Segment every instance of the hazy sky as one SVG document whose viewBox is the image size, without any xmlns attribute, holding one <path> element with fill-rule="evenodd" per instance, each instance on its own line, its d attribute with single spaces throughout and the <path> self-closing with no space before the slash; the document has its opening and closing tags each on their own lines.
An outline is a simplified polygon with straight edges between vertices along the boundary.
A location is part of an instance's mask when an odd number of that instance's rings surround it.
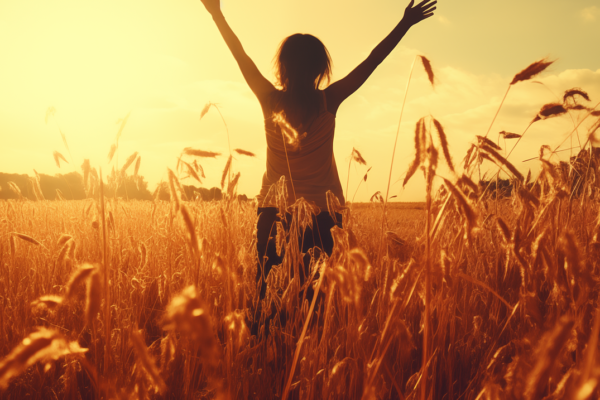
<svg viewBox="0 0 600 400">
<path fill-rule="evenodd" d="M 241 171 L 240 192 L 256 196 L 265 166 L 266 145 L 261 110 L 212 21 L 199 0 L 117 0 L 93 1 L 69 0 L 0 0 L 0 172 L 33 174 L 33 169 L 50 174 L 78 171 L 84 157 L 107 172 L 107 154 L 119 128 L 117 121 L 132 112 L 121 138 L 119 154 L 120 162 L 136 150 L 142 155 L 140 172 L 153 186 L 166 176 L 166 167 L 174 168 L 181 149 L 189 147 L 225 153 L 215 160 L 200 160 L 207 174 L 206 187 L 217 186 L 226 161 L 227 139 L 219 114 L 213 109 L 200 122 L 199 113 L 207 101 L 217 102 L 230 130 L 232 146 L 257 153 L 257 159 L 238 156 L 233 169 Z M 398 47 L 357 93 L 343 104 L 337 115 L 335 154 L 344 188 L 348 172 L 348 157 L 355 146 L 373 168 L 355 200 L 365 201 L 378 190 L 385 191 L 400 108 L 413 58 L 419 53 L 431 59 L 438 83 L 433 91 L 420 64 L 415 69 L 401 126 L 391 191 L 403 202 L 423 199 L 423 178 L 414 179 L 403 191 L 399 182 L 413 155 L 413 133 L 416 120 L 431 113 L 446 127 L 454 160 L 459 162 L 476 134 L 485 134 L 511 77 L 532 62 L 547 56 L 558 61 L 534 83 L 521 83 L 513 87 L 489 137 L 495 141 L 500 130 L 521 133 L 542 105 L 553 101 L 567 89 L 578 86 L 589 92 L 594 106 L 600 99 L 600 54 L 596 48 L 600 32 L 600 2 L 596 0 L 504 0 L 440 0 L 436 16 L 412 28 Z M 224 0 L 224 15 L 261 71 L 273 81 L 272 59 L 280 41 L 295 32 L 312 33 L 324 41 L 334 61 L 334 80 L 340 79 L 360 63 L 400 20 L 408 0 Z M 542 144 L 558 145 L 566 136 L 574 123 L 568 118 L 537 122 L 510 158 L 520 169 L 538 168 L 537 162 L 520 162 L 536 156 Z M 58 169 L 51 154 L 56 150 L 71 160 L 61 140 L 57 123 L 65 134 L 74 160 Z M 350 174 L 350 199 L 367 168 L 352 166 Z M 53 105 L 56 116 L 45 123 L 46 110 Z"/>
</svg>

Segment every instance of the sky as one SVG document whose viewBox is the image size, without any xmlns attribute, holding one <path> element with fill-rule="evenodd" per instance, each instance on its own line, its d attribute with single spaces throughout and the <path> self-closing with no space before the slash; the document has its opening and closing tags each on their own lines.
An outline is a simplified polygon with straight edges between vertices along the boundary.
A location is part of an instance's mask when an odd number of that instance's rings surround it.
<svg viewBox="0 0 600 400">
<path fill-rule="evenodd" d="M 0 172 L 33 174 L 33 170 L 51 175 L 79 171 L 84 158 L 107 173 L 117 160 L 108 163 L 107 155 L 125 115 L 130 115 L 119 142 L 118 157 L 121 163 L 136 150 L 141 156 L 140 172 L 150 184 L 150 190 L 167 177 L 167 168 L 175 169 L 179 154 L 187 147 L 223 153 L 219 158 L 198 160 L 205 170 L 204 187 L 218 186 L 228 153 L 227 130 L 233 147 L 257 153 L 255 158 L 236 156 L 232 168 L 241 172 L 239 192 L 252 197 L 258 193 L 266 161 L 266 143 L 261 110 L 213 22 L 199 0 L 118 0 L 92 1 L 70 0 L 0 0 Z M 513 76 L 534 61 L 547 57 L 556 62 L 533 82 L 522 82 L 512 87 L 489 136 L 496 141 L 500 131 L 522 133 L 544 103 L 555 102 L 567 88 L 580 87 L 589 93 L 594 107 L 600 99 L 600 54 L 597 50 L 597 39 L 600 35 L 600 0 L 504 0 L 440 0 L 435 16 L 411 28 L 403 40 L 363 86 L 338 109 L 334 151 L 343 187 L 349 186 L 349 200 L 366 201 L 378 190 L 385 193 L 402 103 L 415 56 L 424 55 L 432 62 L 437 84 L 432 88 L 420 63 L 416 64 L 411 78 L 395 155 L 390 194 L 397 201 L 421 201 L 424 197 L 423 177 L 417 176 L 403 189 L 402 179 L 414 154 L 414 126 L 420 117 L 432 115 L 445 127 L 454 161 L 460 162 L 476 135 L 485 135 Z M 333 57 L 333 81 L 341 79 L 360 63 L 402 18 L 407 0 L 222 0 L 224 15 L 263 74 L 274 82 L 272 59 L 281 41 L 291 33 L 310 33 L 322 39 Z M 538 171 L 540 162 L 523 160 L 536 157 L 542 144 L 556 146 L 565 140 L 582 114 L 576 112 L 569 116 L 535 123 L 509 158 L 520 169 Z M 354 148 L 360 151 L 369 166 L 351 165 L 348 182 L 349 156 Z M 207 101 L 216 103 L 223 117 L 213 107 L 201 121 L 200 113 Z M 70 163 L 57 167 L 52 156 L 54 150 L 64 155 Z M 64 146 L 59 129 L 64 133 L 71 153 Z M 583 139 L 588 120 L 578 131 Z M 48 107 L 57 111 L 46 120 Z M 370 166 L 367 182 L 359 183 Z M 570 151 L 559 153 L 566 160 Z M 445 177 L 449 171 L 438 170 Z"/>
</svg>

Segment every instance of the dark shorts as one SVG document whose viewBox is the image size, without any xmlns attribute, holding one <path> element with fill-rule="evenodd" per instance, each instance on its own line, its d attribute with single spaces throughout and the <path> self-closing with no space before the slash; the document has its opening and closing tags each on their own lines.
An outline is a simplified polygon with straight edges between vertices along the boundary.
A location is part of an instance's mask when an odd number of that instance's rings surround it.
<svg viewBox="0 0 600 400">
<path fill-rule="evenodd" d="M 257 229 L 257 241 L 258 261 L 256 281 L 260 291 L 260 298 L 264 299 L 266 292 L 266 278 L 270 271 L 273 265 L 278 265 L 282 263 L 284 255 L 284 248 L 279 256 L 277 253 L 276 241 L 277 229 L 277 222 L 281 222 L 287 233 L 292 219 L 291 214 L 286 214 L 286 218 L 282 220 L 277 214 L 277 208 L 271 207 L 259 207 L 257 211 L 258 216 Z M 309 273 L 310 255 L 308 251 L 313 248 L 319 248 L 314 250 L 315 258 L 323 251 L 330 256 L 333 249 L 333 240 L 330 229 L 335 226 L 342 227 L 342 215 L 336 213 L 337 225 L 327 212 L 321 212 L 318 216 L 312 216 L 313 229 L 307 226 L 303 236 L 301 231 L 298 238 L 299 247 L 305 255 L 303 259 L 304 268 L 300 272 L 301 276 L 300 279 L 302 284 L 304 282 Z"/>
</svg>

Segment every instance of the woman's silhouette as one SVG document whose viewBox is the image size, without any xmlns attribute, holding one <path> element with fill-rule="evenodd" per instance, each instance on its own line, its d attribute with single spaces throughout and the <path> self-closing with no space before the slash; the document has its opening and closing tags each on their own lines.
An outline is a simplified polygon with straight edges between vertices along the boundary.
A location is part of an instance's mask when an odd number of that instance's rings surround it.
<svg viewBox="0 0 600 400">
<path fill-rule="evenodd" d="M 287 227 L 287 219 L 278 217 L 276 208 L 267 195 L 271 186 L 285 175 L 289 204 L 300 198 L 313 202 L 323 210 L 327 210 L 326 192 L 331 191 L 344 205 L 344 198 L 333 153 L 333 142 L 336 112 L 343 101 L 356 91 L 397 45 L 410 27 L 433 15 L 437 1 L 425 0 L 415 6 L 412 0 L 406 9 L 403 18 L 393 30 L 370 54 L 366 59 L 344 78 L 328 86 L 331 73 L 331 60 L 327 50 L 321 41 L 312 35 L 298 34 L 290 36 L 283 41 L 276 56 L 277 88 L 263 76 L 247 54 L 221 12 L 219 0 L 201 0 L 212 17 L 239 66 L 246 81 L 260 102 L 264 116 L 267 141 L 267 165 L 258 199 L 257 247 L 259 259 L 257 280 L 260 284 L 260 299 L 264 298 L 266 289 L 265 278 L 273 265 L 281 263 L 282 259 L 277 253 L 273 237 L 276 233 L 275 222 L 280 221 Z M 302 253 L 315 246 L 330 255 L 333 247 L 330 229 L 335 225 L 341 225 L 341 215 L 334 221 L 327 212 L 323 212 L 313 219 L 316 233 L 308 228 L 302 241 Z"/>
</svg>

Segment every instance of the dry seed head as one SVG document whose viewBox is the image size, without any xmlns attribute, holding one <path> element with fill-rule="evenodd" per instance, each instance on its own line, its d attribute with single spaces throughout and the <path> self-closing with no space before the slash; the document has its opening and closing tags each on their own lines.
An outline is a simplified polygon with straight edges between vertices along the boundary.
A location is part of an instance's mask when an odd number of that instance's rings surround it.
<svg viewBox="0 0 600 400">
<path fill-rule="evenodd" d="M 475 144 L 471 144 L 471 145 L 463 161 L 464 169 L 464 170 L 468 170 L 469 169 L 472 162 L 472 156 L 477 146 Z"/>
<path fill-rule="evenodd" d="M 571 232 L 565 232 L 563 236 L 560 241 L 560 249 L 563 251 L 568 263 L 568 267 L 574 275 L 576 281 L 579 281 L 579 273 L 581 270 L 581 263 L 580 254 L 582 253 L 579 248 L 575 235 Z"/>
<path fill-rule="evenodd" d="M 540 203 L 539 199 L 527 189 L 522 186 L 520 186 L 518 190 L 518 193 L 520 197 L 530 203 L 535 207 L 539 207 Z"/>
<path fill-rule="evenodd" d="M 108 213 L 108 225 L 109 229 L 113 231 L 114 234 L 116 228 L 114 218 L 112 211 L 113 210 L 109 210 Z"/>
<path fill-rule="evenodd" d="M 212 102 L 208 102 L 203 108 L 200 114 L 200 120 L 207 114 L 210 108 L 213 104 Z"/>
<path fill-rule="evenodd" d="M 534 119 L 533 122 L 543 119 L 547 119 L 553 117 L 559 116 L 565 114 L 567 111 L 562 104 L 558 103 L 551 103 L 544 105 Z"/>
<path fill-rule="evenodd" d="M 424 68 L 427 74 L 429 80 L 432 86 L 435 86 L 435 76 L 432 69 L 431 62 L 424 56 L 419 56 L 422 62 Z"/>
<path fill-rule="evenodd" d="M 585 110 L 590 111 L 591 109 L 580 104 L 577 104 L 573 105 L 565 105 L 565 108 L 568 110 Z"/>
<path fill-rule="evenodd" d="M 499 134 L 503 136 L 505 140 L 506 139 L 511 139 L 520 138 L 521 136 L 521 135 L 514 133 L 503 131 L 502 130 Z"/>
<path fill-rule="evenodd" d="M 193 165 L 197 173 L 199 173 L 202 178 L 206 178 L 204 172 L 203 168 L 199 163 L 198 165 L 197 160 L 194 160 Z"/>
<path fill-rule="evenodd" d="M 40 177 L 36 170 L 34 168 L 35 178 L 30 178 L 33 187 L 33 191 L 37 201 L 41 201 L 45 200 L 45 198 L 42 192 L 40 184 Z"/>
<path fill-rule="evenodd" d="M 149 353 L 142 336 L 136 329 L 130 331 L 130 341 L 135 352 L 139 363 L 145 373 L 146 376 L 149 380 L 158 390 L 161 395 L 163 393 L 168 389 L 164 381 L 160 375 L 160 371 L 156 366 L 155 361 Z"/>
<path fill-rule="evenodd" d="M 58 306 L 63 303 L 63 298 L 59 296 L 53 295 L 47 295 L 39 298 L 31 303 L 32 307 L 44 306 L 50 308 L 54 308 Z"/>
<path fill-rule="evenodd" d="M 503 149 L 502 148 L 488 138 L 482 136 L 476 135 L 476 138 L 477 136 L 479 146 L 483 146 L 486 145 L 496 150 L 500 151 Z"/>
<path fill-rule="evenodd" d="M 60 201 L 66 201 L 66 200 L 61 191 L 57 187 L 56 192 L 56 199 Z"/>
<path fill-rule="evenodd" d="M 276 251 L 278 256 L 281 256 L 283 248 L 285 247 L 286 237 L 286 233 L 282 223 L 278 220 L 276 223 L 276 231 L 277 229 L 275 244 L 276 242 Z"/>
<path fill-rule="evenodd" d="M 378 191 L 372 195 L 370 199 L 370 202 L 373 202 L 375 200 L 381 200 L 382 203 L 383 201 L 383 197 L 382 199 L 381 193 L 382 192 Z"/>
<path fill-rule="evenodd" d="M 496 219 L 496 223 L 498 228 L 502 235 L 506 243 L 510 242 L 511 236 L 510 231 L 507 225 L 501 217 L 497 217 Z"/>
<path fill-rule="evenodd" d="M 188 147 L 184 149 L 183 153 L 187 155 L 192 156 L 208 158 L 216 158 L 216 157 L 221 155 L 221 153 L 206 151 L 194 149 Z"/>
<path fill-rule="evenodd" d="M 543 145 L 540 147 L 539 154 L 539 159 L 542 160 L 544 156 L 546 150 L 550 152 L 552 154 L 553 151 L 552 150 L 548 145 Z"/>
<path fill-rule="evenodd" d="M 326 193 L 326 197 L 328 209 L 330 215 L 337 225 L 337 218 L 336 214 L 348 209 L 346 206 L 342 206 L 339 200 L 335 194 L 329 190 Z"/>
<path fill-rule="evenodd" d="M 60 168 L 60 160 L 61 158 L 64 162 L 68 163 L 68 162 L 62 154 L 56 151 L 54 151 L 53 154 L 54 159 L 57 166 L 58 167 Z"/>
<path fill-rule="evenodd" d="M 179 295 L 175 296 L 167 307 L 165 315 L 165 330 L 177 330 L 183 335 L 187 336 L 198 345 L 202 359 L 212 365 L 218 363 L 220 356 L 217 344 L 214 338 L 212 323 L 208 308 L 204 304 L 198 296 L 194 286 L 188 286 Z"/>
<path fill-rule="evenodd" d="M 175 209 L 176 213 L 178 211 L 180 207 L 181 201 L 175 187 L 175 183 L 176 177 L 172 170 L 168 168 L 167 167 L 169 179 L 170 197 L 171 203 L 175 205 Z"/>
<path fill-rule="evenodd" d="M 453 162 L 449 151 L 449 147 L 446 134 L 440 122 L 433 117 L 433 122 L 437 130 L 440 141 L 446 162 L 451 171 L 455 173 Z"/>
<path fill-rule="evenodd" d="M 352 154 L 352 159 L 357 163 L 362 165 L 366 165 L 367 164 L 365 159 L 364 159 L 359 151 L 354 148 L 353 147 Z"/>
<path fill-rule="evenodd" d="M 153 201 L 156 203 L 158 201 L 160 193 L 160 190 L 162 186 L 162 180 L 157 186 L 153 194 Z"/>
<path fill-rule="evenodd" d="M 447 254 L 446 250 L 442 249 L 440 253 L 440 263 L 442 270 L 444 278 L 449 286 L 452 287 L 453 285 L 453 280 L 451 275 L 450 266 L 449 264 L 451 260 L 449 258 Z"/>
<path fill-rule="evenodd" d="M 185 224 L 186 228 L 188 232 L 188 245 L 189 245 L 193 255 L 198 259 L 200 258 L 200 251 L 198 245 L 198 240 L 193 222 L 191 216 L 187 207 L 185 204 L 181 204 L 180 211 Z"/>
<path fill-rule="evenodd" d="M 536 268 L 538 261 L 542 259 L 540 256 L 541 254 L 541 248 L 546 244 L 542 242 L 545 238 L 547 230 L 545 228 L 535 239 L 531 247 L 531 257 L 532 261 L 531 264 L 533 268 Z"/>
<path fill-rule="evenodd" d="M 411 163 L 409 167 L 408 171 L 403 182 L 403 186 L 405 186 L 417 170 L 423 163 L 426 151 L 426 136 L 424 118 L 422 118 L 416 123 L 415 134 L 415 157 Z"/>
<path fill-rule="evenodd" d="M 112 144 L 108 154 L 108 163 L 110 163 L 111 162 L 114 155 L 117 149 L 117 145 L 116 144 Z"/>
<path fill-rule="evenodd" d="M 87 191 L 88 189 L 89 176 L 91 168 L 89 159 L 84 159 L 83 163 L 82 163 L 81 167 L 83 171 L 83 181 L 85 190 Z"/>
<path fill-rule="evenodd" d="M 57 246 L 61 246 L 68 242 L 68 241 L 72 239 L 72 236 L 67 234 L 61 234 L 57 242 Z"/>
<path fill-rule="evenodd" d="M 73 272 L 66 286 L 66 293 L 65 297 L 70 300 L 75 294 L 75 290 L 78 285 L 83 282 L 86 281 L 95 269 L 95 267 L 90 264 L 82 264 L 77 270 Z"/>
<path fill-rule="evenodd" d="M 75 254 L 77 246 L 77 245 L 73 238 L 71 241 L 70 239 L 70 245 L 69 249 L 68 256 L 71 260 L 74 260 L 75 258 Z"/>
<path fill-rule="evenodd" d="M 543 172 L 544 170 L 545 175 L 551 178 L 552 182 L 557 182 L 559 178 L 557 173 L 556 170 L 555 166 L 548 161 L 544 159 L 541 159 L 542 166 Z"/>
<path fill-rule="evenodd" d="M 220 280 L 224 278 L 224 272 L 226 268 L 226 263 L 223 257 L 219 254 L 217 254 L 214 260 L 211 268 L 212 270 L 213 276 L 216 280 Z"/>
<path fill-rule="evenodd" d="M 465 195 L 455 186 L 449 181 L 443 178 L 445 185 L 452 194 L 463 211 L 467 226 L 467 235 L 477 226 L 477 215 L 469 201 Z"/>
<path fill-rule="evenodd" d="M 224 319 L 224 324 L 227 328 L 232 334 L 234 339 L 234 345 L 238 350 L 245 344 L 247 339 L 251 335 L 245 322 L 244 312 L 239 310 L 235 310 L 227 315 Z"/>
<path fill-rule="evenodd" d="M 87 286 L 86 298 L 85 311 L 86 322 L 91 328 L 93 320 L 96 316 L 100 310 L 102 294 L 102 281 L 99 272 L 96 270 L 91 273 L 88 279 Z"/>
<path fill-rule="evenodd" d="M 368 174 L 372 168 L 373 167 L 369 167 L 363 178 L 364 182 L 366 182 L 368 177 Z"/>
<path fill-rule="evenodd" d="M 369 281 L 373 271 L 373 267 L 369 261 L 367 256 L 363 250 L 359 248 L 357 248 L 350 251 L 349 256 L 350 260 L 354 263 L 356 268 L 355 272 L 359 277 L 365 281 Z"/>
<path fill-rule="evenodd" d="M 491 155 L 495 159 L 497 164 L 499 163 L 507 168 L 515 177 L 519 182 L 523 182 L 524 178 L 522 174 L 516 169 L 516 167 L 502 156 L 494 149 L 484 144 L 481 146 L 481 150 L 485 151 Z"/>
<path fill-rule="evenodd" d="M 467 175 L 463 174 L 457 183 L 463 184 L 464 185 L 470 188 L 473 192 L 474 193 L 478 195 L 479 193 L 479 186 L 472 181 Z"/>
<path fill-rule="evenodd" d="M 124 175 L 126 171 L 131 165 L 134 162 L 138 155 L 138 152 L 135 152 L 129 156 L 126 160 L 120 171 L 120 175 Z"/>
<path fill-rule="evenodd" d="M 138 174 L 141 162 L 141 156 L 139 156 L 136 161 L 135 167 L 134 170 L 134 176 L 137 176 Z"/>
<path fill-rule="evenodd" d="M 69 342 L 57 331 L 41 328 L 39 330 L 29 335 L 0 362 L 0 389 L 6 389 L 11 379 L 23 373 L 25 370 L 39 361 L 46 361 L 55 360 L 68 354 L 83 353 L 88 349 L 83 349 L 75 342 Z"/>
<path fill-rule="evenodd" d="M 11 235 L 10 238 L 10 245 L 11 257 L 14 259 L 16 251 L 16 244 L 15 239 L 13 235 Z"/>
<path fill-rule="evenodd" d="M 489 155 L 485 153 L 479 152 L 479 156 L 480 160 L 479 162 L 481 163 L 484 161 L 482 160 L 487 160 L 495 164 L 496 164 L 496 161 L 489 156 Z"/>
<path fill-rule="evenodd" d="M 60 266 L 64 260 L 73 242 L 70 238 L 64 244 L 60 250 L 57 258 L 57 262 Z"/>
<path fill-rule="evenodd" d="M 23 240 L 33 244 L 36 245 L 41 246 L 41 243 L 32 237 L 29 236 L 24 234 L 13 232 L 11 234 Z"/>
<path fill-rule="evenodd" d="M 140 263 L 139 268 L 140 270 L 144 268 L 146 265 L 148 260 L 147 255 L 147 250 L 145 245 L 142 241 L 139 246 L 140 256 Z"/>
<path fill-rule="evenodd" d="M 7 184 L 10 190 L 17 196 L 19 200 L 24 200 L 24 198 L 18 186 L 14 182 L 10 181 L 6 183 Z"/>
<path fill-rule="evenodd" d="M 510 85 L 513 85 L 519 82 L 524 81 L 531 79 L 536 76 L 542 72 L 551 65 L 555 61 L 547 61 L 547 57 L 543 59 L 533 63 L 519 73 L 515 75 Z"/>
<path fill-rule="evenodd" d="M 251 157 L 255 157 L 257 156 L 253 153 L 249 151 L 241 149 L 237 148 L 239 149 L 234 149 L 234 151 L 241 155 L 243 155 Z"/>
<path fill-rule="evenodd" d="M 230 155 L 227 162 L 222 174 L 221 182 L 220 183 L 222 191 L 224 188 L 226 178 L 228 175 L 231 165 L 232 160 L 232 156 Z"/>
<path fill-rule="evenodd" d="M 242 173 L 238 172 L 231 181 L 228 185 L 227 193 L 231 199 L 235 191 L 235 189 L 238 183 L 241 174 Z"/>
<path fill-rule="evenodd" d="M 427 150 L 426 174 L 427 178 L 427 191 L 430 193 L 431 183 L 436 174 L 435 173 L 437 169 L 439 154 L 436 148 L 431 143 Z"/>
<path fill-rule="evenodd" d="M 99 175 L 95 167 L 92 167 L 90 171 L 91 177 L 95 179 L 97 182 L 99 179 Z"/>
<path fill-rule="evenodd" d="M 566 91 L 565 92 L 563 97 L 563 101 L 566 105 L 568 102 L 568 100 L 571 100 L 573 104 L 578 104 L 576 100 L 576 96 L 580 96 L 584 98 L 585 100 L 590 101 L 591 101 L 590 97 L 589 97 L 588 93 L 579 88 L 573 88 Z"/>
<path fill-rule="evenodd" d="M 174 337 L 171 333 L 169 333 L 161 340 L 160 345 L 161 354 L 160 361 L 161 369 L 164 371 L 168 369 L 170 364 L 174 359 L 176 354 L 177 344 Z"/>
<path fill-rule="evenodd" d="M 201 184 L 202 184 L 202 182 L 196 171 L 193 166 L 188 163 L 184 161 L 182 161 L 182 162 L 186 167 L 190 176 L 194 178 L 195 180 Z"/>
</svg>

